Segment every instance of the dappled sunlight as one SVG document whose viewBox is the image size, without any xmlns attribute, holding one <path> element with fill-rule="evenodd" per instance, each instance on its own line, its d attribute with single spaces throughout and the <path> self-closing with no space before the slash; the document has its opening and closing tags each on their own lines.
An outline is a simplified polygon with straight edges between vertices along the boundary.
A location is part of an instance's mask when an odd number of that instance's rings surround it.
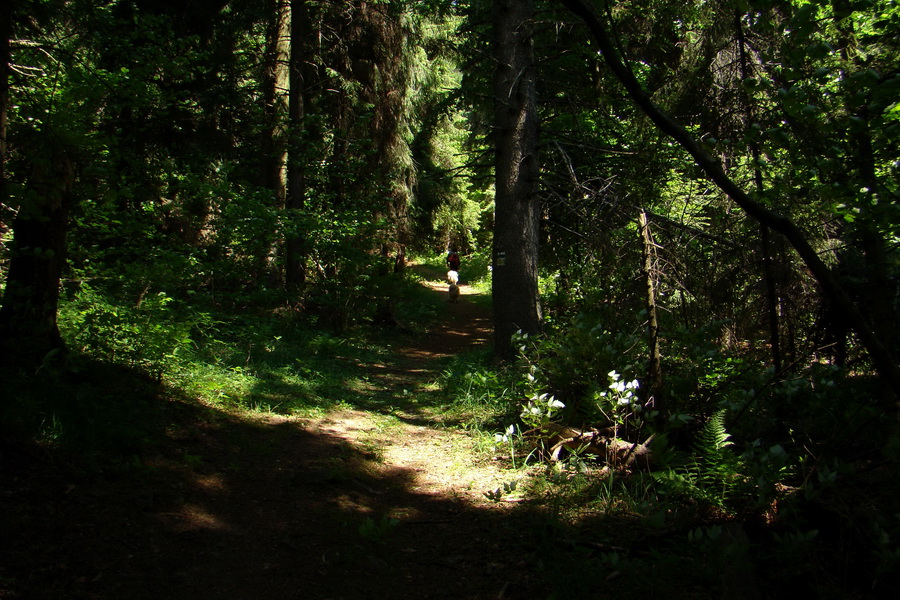
<svg viewBox="0 0 900 600">
<path fill-rule="evenodd" d="M 225 491 L 226 489 L 224 477 L 220 474 L 211 474 L 209 475 L 204 475 L 198 476 L 195 482 L 199 488 L 209 492 L 220 493 Z"/>
<path fill-rule="evenodd" d="M 224 522 L 218 517 L 210 512 L 208 508 L 194 504 L 185 504 L 178 512 L 170 512 L 158 513 L 163 521 L 169 520 L 173 521 L 169 526 L 178 531 L 194 530 L 201 529 L 226 532 L 232 530 L 232 526 Z"/>
<path fill-rule="evenodd" d="M 449 496 L 461 501 L 477 504 L 486 503 L 484 493 L 496 488 L 509 478 L 501 463 L 487 459 L 477 459 L 473 440 L 469 434 L 455 429 L 436 429 L 432 427 L 409 425 L 379 429 L 370 415 L 356 411 L 342 411 L 310 423 L 306 427 L 363 447 L 377 447 L 380 459 L 377 464 L 370 465 L 371 473 L 379 477 L 396 478 L 401 473 L 409 492 L 441 498 Z"/>
<path fill-rule="evenodd" d="M 403 439 L 385 448 L 385 461 L 412 471 L 411 491 L 431 496 L 453 497 L 464 502 L 481 505 L 487 502 L 485 493 L 495 489 L 511 477 L 500 462 L 474 458 L 472 441 L 466 434 L 453 430 L 438 431 L 422 427 L 411 427 Z"/>
<path fill-rule="evenodd" d="M 294 419 L 276 415 L 222 424 L 220 433 L 241 441 L 241 450 L 222 456 L 210 456 L 208 468 L 231 462 L 232 468 L 215 477 L 195 473 L 180 508 L 156 513 L 164 529 L 157 534 L 157 545 L 175 544 L 165 551 L 183 553 L 194 538 L 184 535 L 215 534 L 214 550 L 203 564 L 193 564 L 191 580 L 214 591 L 254 586 L 279 595 L 299 579 L 313 583 L 312 595 L 349 593 L 356 581 L 372 576 L 373 555 L 384 569 L 396 570 L 398 576 L 380 580 L 392 587 L 402 581 L 403 591 L 384 592 L 387 597 L 422 597 L 445 568 L 447 556 L 454 556 L 466 574 L 444 585 L 450 594 L 483 586 L 495 596 L 494 578 L 523 581 L 524 573 L 513 574 L 516 564 L 494 560 L 491 565 L 476 556 L 489 549 L 486 532 L 501 525 L 486 525 L 493 512 L 502 522 L 507 513 L 485 499 L 485 492 L 498 486 L 503 478 L 500 468 L 491 462 L 473 465 L 469 439 L 464 432 L 407 426 L 360 410 L 344 409 L 313 419 Z M 230 562 L 227 548 L 240 548 L 241 562 Z M 290 576 L 266 580 L 273 570 L 284 569 Z M 252 569 L 252 564 L 271 564 L 267 569 Z M 484 538 L 483 549 L 471 544 Z M 275 452 L 267 462 L 258 459 Z"/>
</svg>

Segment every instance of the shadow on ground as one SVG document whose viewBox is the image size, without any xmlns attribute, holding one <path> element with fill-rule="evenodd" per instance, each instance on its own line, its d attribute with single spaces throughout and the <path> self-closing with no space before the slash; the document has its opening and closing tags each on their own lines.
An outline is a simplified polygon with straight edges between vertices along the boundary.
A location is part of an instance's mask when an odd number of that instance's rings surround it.
<svg viewBox="0 0 900 600">
<path fill-rule="evenodd" d="M 95 459 L 74 464 L 52 446 L 6 441 L 0 448 L 0 509 L 4 540 L 0 554 L 0 597 L 39 599 L 106 598 L 122 599 L 429 598 L 509 598 L 542 596 L 542 586 L 534 577 L 535 552 L 518 523 L 517 505 L 480 506 L 457 494 L 443 494 L 417 486 L 414 469 L 385 464 L 376 451 L 328 427 L 273 413 L 252 419 L 172 397 L 172 392 L 143 380 L 130 382 L 126 373 L 104 382 L 120 391 L 116 418 L 126 422 L 147 420 L 140 448 L 98 447 Z M 466 321 L 463 316 L 475 306 L 464 302 L 447 306 L 452 317 L 433 332 L 397 346 L 393 362 L 357 365 L 371 389 L 359 393 L 359 407 L 388 414 L 402 401 L 410 411 L 409 394 L 422 394 L 435 375 L 434 362 L 487 341 L 485 309 Z M 142 389 L 143 399 L 132 403 L 135 389 Z"/>
<path fill-rule="evenodd" d="M 0 569 L 0 597 L 7 598 L 464 598 L 529 597 L 540 589 L 529 574 L 532 550 L 521 537 L 512 510 L 486 510 L 456 499 L 417 492 L 410 469 L 384 467 L 376 454 L 324 430 L 310 431 L 300 422 L 274 416 L 254 422 L 182 403 L 171 403 L 167 411 L 169 426 L 153 452 L 125 464 L 106 464 L 93 470 L 66 464 L 50 450 L 7 444 L 2 453 L 3 560 Z"/>
</svg>

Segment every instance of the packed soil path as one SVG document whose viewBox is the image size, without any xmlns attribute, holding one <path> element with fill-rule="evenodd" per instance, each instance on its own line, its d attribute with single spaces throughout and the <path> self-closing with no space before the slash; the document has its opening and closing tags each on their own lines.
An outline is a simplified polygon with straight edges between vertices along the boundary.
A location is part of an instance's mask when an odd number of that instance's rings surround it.
<svg viewBox="0 0 900 600">
<path fill-rule="evenodd" d="M 253 419 L 186 408 L 166 433 L 165 447 L 129 471 L 83 473 L 26 450 L 6 450 L 0 510 L 5 511 L 3 563 L 0 567 L 0 598 L 209 599 L 521 598 L 547 595 L 532 575 L 538 551 L 519 525 L 525 505 L 491 501 L 484 495 L 510 478 L 488 454 L 473 452 L 474 439 L 411 402 L 399 403 L 397 409 L 379 414 L 349 407 L 306 419 L 266 413 Z M 392 363 L 367 365 L 369 385 L 402 399 L 430 393 L 440 359 L 489 342 L 490 310 L 471 301 L 472 288 L 463 285 L 460 303 L 450 303 L 441 323 L 427 335 L 405 337 Z M 446 294 L 446 285 L 435 280 L 429 284 L 436 294 Z"/>
</svg>

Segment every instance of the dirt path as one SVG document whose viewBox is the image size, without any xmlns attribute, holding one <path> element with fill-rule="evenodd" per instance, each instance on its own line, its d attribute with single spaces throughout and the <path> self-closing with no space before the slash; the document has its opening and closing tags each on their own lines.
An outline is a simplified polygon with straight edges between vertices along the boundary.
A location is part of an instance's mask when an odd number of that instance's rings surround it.
<svg viewBox="0 0 900 600">
<path fill-rule="evenodd" d="M 14 473 L 5 490 L 0 509 L 12 509 L 14 522 L 8 533 L 19 545 L 7 553 L 0 568 L 0 598 L 218 599 L 507 598 L 542 597 L 540 586 L 533 578 L 536 550 L 517 525 L 524 505 L 491 502 L 483 495 L 509 479 L 494 461 L 472 453 L 473 438 L 444 426 L 410 402 L 384 415 L 347 408 L 309 421 L 271 414 L 251 422 L 226 415 L 184 414 L 167 434 L 168 446 L 158 455 L 144 460 L 140 468 L 118 473 L 71 473 L 61 467 L 37 474 Z M 464 286 L 461 303 L 448 305 L 447 319 L 433 332 L 397 347 L 394 364 L 370 364 L 371 385 L 396 395 L 428 395 L 437 359 L 488 342 L 489 311 L 471 301 L 472 289 Z M 445 293 L 442 284 L 431 283 L 437 293 Z"/>
</svg>

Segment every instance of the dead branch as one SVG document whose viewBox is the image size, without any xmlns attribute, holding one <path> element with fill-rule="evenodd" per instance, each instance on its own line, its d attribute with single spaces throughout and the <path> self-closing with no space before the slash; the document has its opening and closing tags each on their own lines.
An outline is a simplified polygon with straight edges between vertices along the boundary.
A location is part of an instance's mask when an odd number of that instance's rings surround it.
<svg viewBox="0 0 900 600">
<path fill-rule="evenodd" d="M 651 457 L 650 445 L 654 436 L 651 436 L 643 442 L 629 441 L 616 437 L 616 427 L 600 429 L 581 430 L 576 428 L 555 423 L 548 423 L 525 434 L 538 434 L 546 443 L 549 448 L 550 461 L 558 461 L 563 448 L 575 453 L 586 454 L 601 457 L 610 465 L 629 468 L 640 458 L 645 462 Z"/>
</svg>

